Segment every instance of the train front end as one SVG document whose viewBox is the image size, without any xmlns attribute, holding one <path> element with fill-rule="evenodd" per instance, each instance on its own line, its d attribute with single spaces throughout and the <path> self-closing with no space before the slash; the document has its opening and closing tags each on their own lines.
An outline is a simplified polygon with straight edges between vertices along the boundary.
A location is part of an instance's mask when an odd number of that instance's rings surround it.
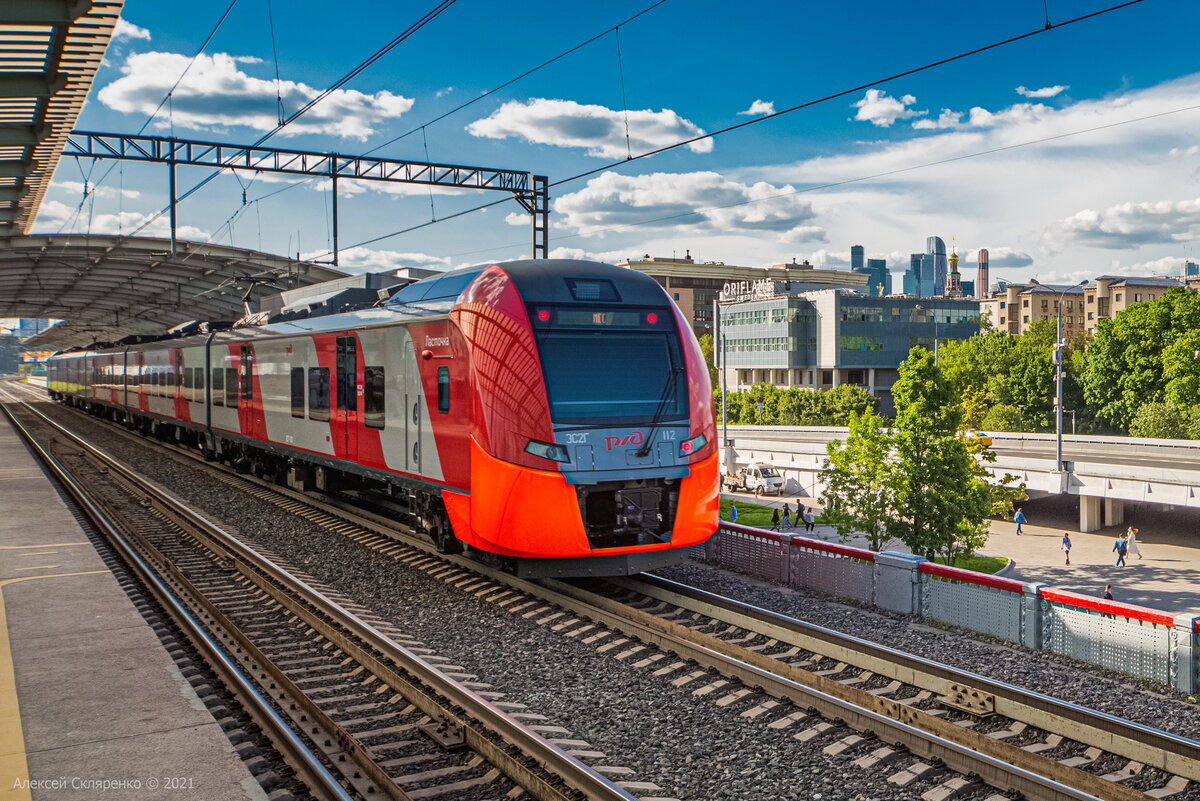
<svg viewBox="0 0 1200 801">
<path fill-rule="evenodd" d="M 643 273 L 596 263 L 551 260 L 509 263 L 490 267 L 467 289 L 453 313 L 469 349 L 477 404 L 473 418 L 470 500 L 446 503 L 456 532 L 465 524 L 470 533 L 458 536 L 474 548 L 512 560 L 519 575 L 626 575 L 681 560 L 683 549 L 706 541 L 716 529 L 719 503 L 716 431 L 708 371 L 690 326 L 660 286 Z"/>
</svg>

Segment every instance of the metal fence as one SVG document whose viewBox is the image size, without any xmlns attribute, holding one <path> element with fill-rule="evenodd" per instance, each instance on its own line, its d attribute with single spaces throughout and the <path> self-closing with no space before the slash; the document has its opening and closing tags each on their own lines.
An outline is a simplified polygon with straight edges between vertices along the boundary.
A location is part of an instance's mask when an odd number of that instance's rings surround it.
<svg viewBox="0 0 1200 801">
<path fill-rule="evenodd" d="M 882 554 L 794 535 L 785 535 L 725 522 L 705 547 L 704 558 L 714 564 L 793 588 L 809 590 L 925 617 L 1074 658 L 1128 674 L 1169 683 L 1184 691 L 1195 692 L 1200 671 L 1200 618 L 1173 615 L 1161 611 L 939 565 L 913 555 L 888 552 Z"/>
</svg>

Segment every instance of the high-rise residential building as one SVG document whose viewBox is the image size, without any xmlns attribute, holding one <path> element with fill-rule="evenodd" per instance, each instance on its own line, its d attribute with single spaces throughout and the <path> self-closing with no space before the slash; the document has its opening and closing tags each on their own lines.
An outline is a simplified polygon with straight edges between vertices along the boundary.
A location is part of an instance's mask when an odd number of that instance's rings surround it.
<svg viewBox="0 0 1200 801">
<path fill-rule="evenodd" d="M 941 293 L 946 285 L 948 270 L 947 254 L 944 241 L 939 236 L 931 236 L 927 238 L 926 253 L 933 256 L 933 264 L 932 285 L 936 289 L 931 295 Z"/>
<path fill-rule="evenodd" d="M 1177 278 L 1104 275 L 1096 278 L 1094 283 L 1084 288 L 1086 311 L 1085 327 L 1088 332 L 1093 333 L 1101 320 L 1110 319 L 1131 304 L 1159 299 L 1168 289 L 1187 285 L 1185 281 Z"/>
<path fill-rule="evenodd" d="M 978 273 L 976 285 L 977 291 L 974 295 L 977 299 L 981 299 L 987 296 L 989 289 L 989 255 L 988 250 L 982 248 L 978 250 L 977 258 L 978 264 Z"/>
</svg>

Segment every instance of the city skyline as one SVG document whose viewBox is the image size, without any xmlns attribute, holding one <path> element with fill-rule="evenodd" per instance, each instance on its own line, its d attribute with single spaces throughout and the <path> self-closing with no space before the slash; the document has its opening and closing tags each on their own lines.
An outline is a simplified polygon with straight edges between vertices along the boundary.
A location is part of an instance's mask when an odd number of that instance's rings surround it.
<svg viewBox="0 0 1200 801">
<path fill-rule="evenodd" d="M 598 8 L 531 3 L 536 45 L 506 49 L 493 46 L 530 28 L 461 1 L 269 142 L 278 146 L 530 170 L 558 181 L 599 168 L 598 172 L 552 188 L 551 255 L 617 260 L 690 251 L 699 260 L 758 266 L 807 259 L 820 268 L 850 269 L 850 247 L 861 243 L 867 259 L 884 259 L 895 284 L 929 235 L 955 241 L 964 268 L 986 247 L 992 279 L 1069 281 L 1104 273 L 1171 274 L 1200 248 L 1200 133 L 1200 78 L 1189 55 L 1200 9 L 1182 0 L 1152 0 L 896 81 L 870 81 L 1030 31 L 1105 8 L 1100 2 L 1006 4 L 1003 8 L 906 8 L 872 1 L 854 9 L 770 7 L 766 17 L 735 13 L 723 5 L 619 2 Z M 200 57 L 190 60 L 221 11 L 206 7 L 184 16 L 147 0 L 127 0 L 121 29 L 77 127 L 146 134 L 251 143 L 291 112 L 414 21 L 417 13 L 367 1 L 354 17 L 375 19 L 377 36 L 340 17 L 311 26 L 316 4 L 298 1 L 268 20 L 266 3 L 240 0 Z M 458 191 L 340 182 L 342 267 L 354 271 L 410 266 L 438 269 L 528 255 L 527 222 L 514 202 L 354 249 L 355 244 L 495 199 Z M 330 247 L 328 186 L 244 172 L 220 177 L 180 206 L 180 236 L 325 260 Z M 63 160 L 33 231 L 129 233 L 165 205 L 165 171 L 155 166 Z M 870 88 L 649 158 L 608 166 L 641 153 L 855 87 Z M 620 29 L 456 113 L 453 109 L 640 12 Z M 185 189 L 209 173 L 181 167 L 179 183 Z M 167 223 L 160 218 L 144 232 L 161 236 Z M 148 119 L 186 68 L 169 101 Z"/>
</svg>

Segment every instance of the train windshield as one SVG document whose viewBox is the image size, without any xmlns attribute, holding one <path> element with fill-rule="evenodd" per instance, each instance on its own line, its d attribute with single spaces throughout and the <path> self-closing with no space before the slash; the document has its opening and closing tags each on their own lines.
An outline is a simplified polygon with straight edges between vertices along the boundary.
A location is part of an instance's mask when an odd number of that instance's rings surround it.
<svg viewBox="0 0 1200 801">
<path fill-rule="evenodd" d="M 631 330 L 541 330 L 536 332 L 546 383 L 551 415 L 554 422 L 572 424 L 648 424 L 657 417 L 657 422 L 677 421 L 687 416 L 688 402 L 686 378 L 677 335 L 674 331 Z"/>
</svg>

